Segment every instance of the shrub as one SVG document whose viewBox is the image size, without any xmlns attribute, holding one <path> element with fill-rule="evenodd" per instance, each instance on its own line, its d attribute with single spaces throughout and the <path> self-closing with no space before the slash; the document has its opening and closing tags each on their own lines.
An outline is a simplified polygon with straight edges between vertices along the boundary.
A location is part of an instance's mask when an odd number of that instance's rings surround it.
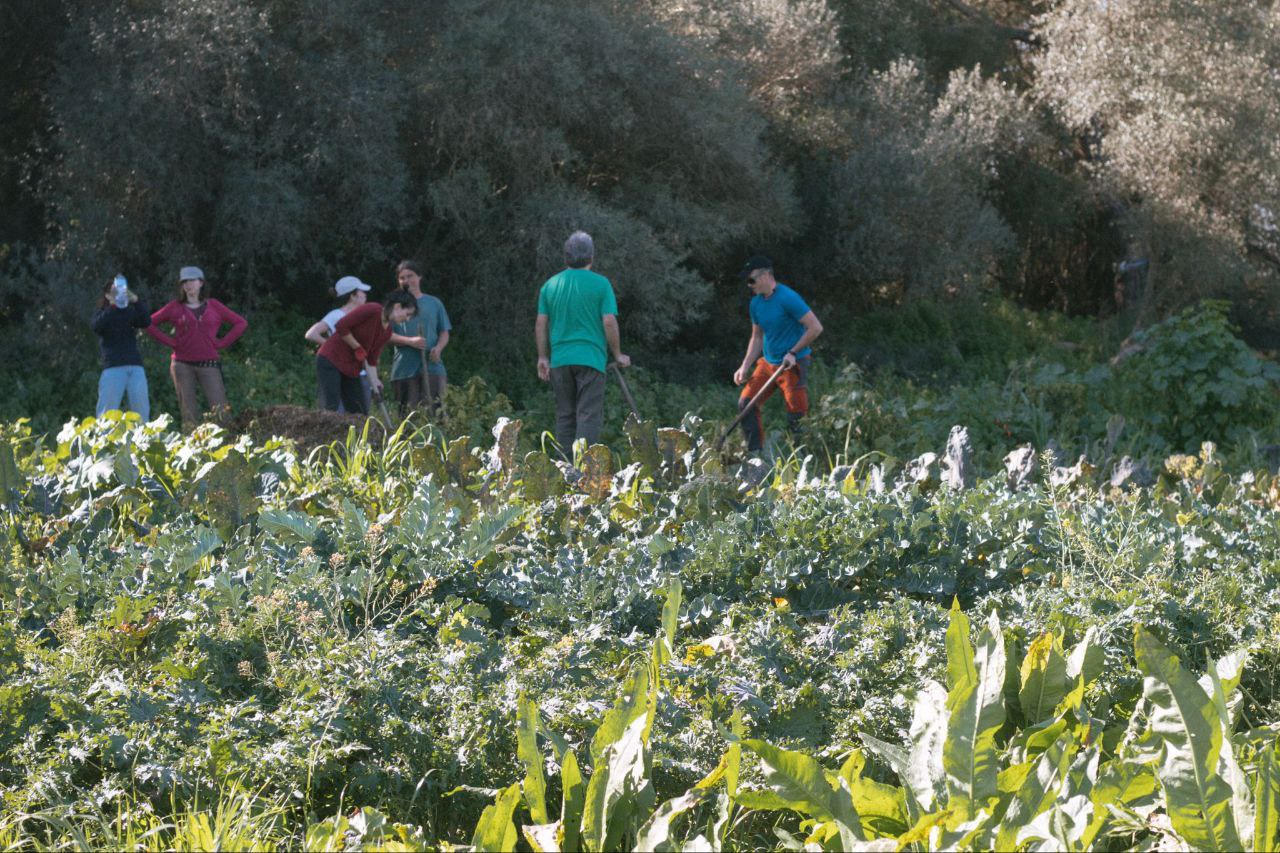
<svg viewBox="0 0 1280 853">
<path fill-rule="evenodd" d="M 1142 350 L 1121 363 L 1114 373 L 1110 388 L 1118 410 L 1133 423 L 1168 441 L 1177 450 L 1195 449 L 1204 440 L 1225 441 L 1247 428 L 1260 428 L 1275 424 L 1280 414 L 1276 383 L 1280 378 L 1280 368 L 1254 354 L 1235 333 L 1227 318 L 1227 303 L 1208 300 L 1136 335 Z"/>
</svg>

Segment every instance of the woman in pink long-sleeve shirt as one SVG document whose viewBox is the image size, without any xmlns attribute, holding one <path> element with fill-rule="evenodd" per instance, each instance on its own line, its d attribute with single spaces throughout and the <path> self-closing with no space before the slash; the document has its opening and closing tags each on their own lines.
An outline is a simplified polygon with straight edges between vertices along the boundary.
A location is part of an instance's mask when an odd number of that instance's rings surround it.
<svg viewBox="0 0 1280 853">
<path fill-rule="evenodd" d="M 179 298 L 169 302 L 152 315 L 152 324 L 146 330 L 149 335 L 162 344 L 173 349 L 170 372 L 179 401 L 184 426 L 191 426 L 199 421 L 201 413 L 196 394 L 197 384 L 201 387 L 209 407 L 219 421 L 226 421 L 230 411 L 221 369 L 220 351 L 234 343 L 247 328 L 247 321 L 216 299 L 208 298 L 203 272 L 198 267 L 183 267 L 180 273 Z M 218 338 L 218 332 L 225 323 L 231 326 L 224 336 Z M 172 335 L 163 331 L 161 326 L 171 327 Z"/>
</svg>

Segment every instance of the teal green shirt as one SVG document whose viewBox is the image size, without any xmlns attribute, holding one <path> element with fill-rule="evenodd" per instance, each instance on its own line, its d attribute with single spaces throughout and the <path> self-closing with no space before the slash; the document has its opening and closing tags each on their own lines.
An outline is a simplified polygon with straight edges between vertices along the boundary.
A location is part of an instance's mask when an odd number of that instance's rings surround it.
<svg viewBox="0 0 1280 853">
<path fill-rule="evenodd" d="M 607 345 L 602 323 L 603 316 L 618 313 L 615 296 L 609 279 L 589 270 L 568 268 L 547 280 L 540 290 L 537 313 L 549 317 L 550 364 L 553 368 L 574 365 L 590 366 L 604 373 L 607 365 Z"/>
<path fill-rule="evenodd" d="M 436 363 L 430 361 L 429 351 L 437 344 L 441 333 L 452 329 L 444 304 L 436 297 L 425 294 L 417 299 L 418 312 L 413 318 L 404 323 L 394 325 L 393 330 L 396 334 L 408 337 L 423 336 L 426 342 L 426 351 L 420 351 L 413 347 L 395 346 L 391 376 L 392 380 L 405 379 L 420 375 L 424 358 L 426 354 L 428 375 L 447 375 L 443 361 Z"/>
</svg>

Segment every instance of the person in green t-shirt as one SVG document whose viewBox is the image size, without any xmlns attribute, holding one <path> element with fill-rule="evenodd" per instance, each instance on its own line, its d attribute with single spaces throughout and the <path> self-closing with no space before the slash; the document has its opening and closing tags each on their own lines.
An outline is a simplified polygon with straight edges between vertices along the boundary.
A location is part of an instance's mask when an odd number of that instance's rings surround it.
<svg viewBox="0 0 1280 853">
<path fill-rule="evenodd" d="M 451 325 L 443 303 L 436 297 L 423 293 L 421 285 L 423 276 L 422 266 L 414 260 L 403 260 L 397 267 L 398 286 L 414 297 L 418 307 L 417 315 L 408 322 L 395 326 L 391 341 L 395 346 L 391 377 L 396 399 L 399 403 L 401 414 L 422 402 L 424 395 L 432 409 L 440 410 L 447 385 L 447 374 L 441 355 L 450 340 Z"/>
<path fill-rule="evenodd" d="M 611 352 L 616 363 L 623 367 L 631 365 L 629 357 L 621 352 L 615 295 L 610 280 L 590 270 L 594 260 L 594 246 L 590 234 L 576 230 L 565 242 L 564 251 L 567 268 L 548 279 L 540 289 L 535 330 L 538 357 L 537 368 L 539 379 L 552 383 L 556 407 L 555 439 L 563 456 L 569 460 L 574 441 L 582 437 L 589 445 L 597 442 L 602 427 L 607 355 Z"/>
</svg>

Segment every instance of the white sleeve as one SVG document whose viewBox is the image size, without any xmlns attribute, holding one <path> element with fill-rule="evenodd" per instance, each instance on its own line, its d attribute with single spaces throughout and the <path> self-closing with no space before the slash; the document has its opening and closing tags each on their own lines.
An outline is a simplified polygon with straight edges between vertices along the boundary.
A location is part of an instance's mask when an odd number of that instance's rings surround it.
<svg viewBox="0 0 1280 853">
<path fill-rule="evenodd" d="M 337 324 L 346 314 L 340 309 L 333 309 L 324 316 L 322 320 L 329 329 L 330 334 L 335 333 Z"/>
</svg>

